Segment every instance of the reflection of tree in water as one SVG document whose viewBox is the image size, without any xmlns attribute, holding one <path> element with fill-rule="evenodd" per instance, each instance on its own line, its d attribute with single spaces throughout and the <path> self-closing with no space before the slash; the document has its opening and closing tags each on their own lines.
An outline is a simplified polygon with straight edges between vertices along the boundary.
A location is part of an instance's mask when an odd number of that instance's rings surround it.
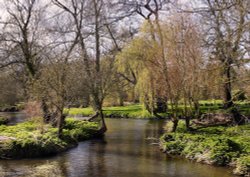
<svg viewBox="0 0 250 177">
<path fill-rule="evenodd" d="M 66 155 L 64 155 L 60 157 L 58 161 L 58 169 L 60 169 L 61 174 L 66 177 L 70 175 L 68 170 L 68 166 L 67 162 L 68 164 L 68 159 Z"/>
<path fill-rule="evenodd" d="M 160 157 L 160 153 L 153 150 L 151 149 L 153 148 L 156 150 L 158 150 L 157 144 L 159 141 L 159 136 L 164 133 L 164 130 L 165 120 L 149 120 L 145 126 L 144 131 L 144 136 L 146 143 L 142 143 L 143 152 L 143 156 L 147 158 L 152 158 L 156 157 L 157 153 Z"/>
<path fill-rule="evenodd" d="M 87 173 L 89 173 L 85 176 L 94 176 L 98 177 L 107 176 L 106 160 L 105 156 L 106 148 L 107 143 L 105 139 L 101 139 L 94 141 L 91 143 L 90 144 L 91 153 L 89 156 L 88 163 L 87 167 L 83 167 L 87 169 Z"/>
<path fill-rule="evenodd" d="M 165 120 L 149 120 L 146 125 L 145 130 L 145 136 L 149 138 L 159 138 L 160 135 L 164 133 L 164 130 Z"/>
<path fill-rule="evenodd" d="M 67 168 L 63 165 L 66 163 L 60 163 L 60 161 L 53 161 L 51 162 L 47 161 L 43 161 L 43 163 L 37 163 L 36 161 L 32 161 L 32 160 L 27 163 L 22 163 L 25 165 L 20 165 L 20 161 L 13 161 L 11 162 L 7 161 L 6 163 L 2 161 L 0 167 L 0 176 L 2 177 L 17 176 L 24 176 L 35 177 L 40 176 L 59 177 L 65 177 L 69 175 L 67 171 Z"/>
<path fill-rule="evenodd" d="M 44 164 L 34 167 L 31 174 L 30 173 L 30 177 L 44 176 L 55 177 L 66 177 L 67 175 L 66 176 L 64 169 L 63 171 L 61 165 L 60 161 L 55 161 L 51 162 L 48 162 Z"/>
</svg>

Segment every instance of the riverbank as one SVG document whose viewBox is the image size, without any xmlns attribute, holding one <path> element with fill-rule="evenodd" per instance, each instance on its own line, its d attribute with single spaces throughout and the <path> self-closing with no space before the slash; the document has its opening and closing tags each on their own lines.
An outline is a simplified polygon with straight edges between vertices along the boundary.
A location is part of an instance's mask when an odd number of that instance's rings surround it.
<svg viewBox="0 0 250 177">
<path fill-rule="evenodd" d="M 191 160 L 198 162 L 214 165 L 224 166 L 228 166 L 233 167 L 233 173 L 239 175 L 246 176 L 250 176 L 250 124 L 241 126 L 233 127 L 216 127 L 204 128 L 191 132 L 187 132 L 184 126 L 184 122 L 181 121 L 176 133 L 166 133 L 161 137 L 160 141 L 161 149 L 166 153 L 172 155 L 179 155 Z"/>
<path fill-rule="evenodd" d="M 152 119 L 157 118 L 157 117 L 151 114 L 146 110 L 142 104 L 129 104 L 131 105 L 120 106 L 104 107 L 103 109 L 103 113 L 105 117 L 110 118 L 123 118 L 142 119 Z M 222 108 L 222 101 L 220 100 L 208 100 L 206 101 L 200 101 L 200 109 L 201 113 L 208 113 L 225 112 Z M 93 109 L 90 107 L 86 107 L 88 108 L 69 108 L 65 109 L 65 113 L 69 114 L 69 116 L 80 116 L 87 117 L 93 115 L 94 113 Z M 250 103 L 248 102 L 236 102 L 236 105 L 240 112 L 245 115 L 250 117 L 250 111 L 249 107 Z M 170 110 L 166 113 L 159 113 L 160 117 L 166 118 L 170 113 L 171 115 L 171 110 Z M 180 115 L 183 111 L 183 105 L 179 105 L 179 107 Z"/>
<path fill-rule="evenodd" d="M 34 121 L 22 122 L 12 126 L 0 125 L 0 159 L 11 159 L 30 158 L 46 156 L 56 154 L 66 150 L 77 145 L 79 141 L 90 139 L 99 136 L 98 131 L 98 127 L 97 123 L 90 122 L 71 119 L 69 117 L 66 121 L 63 131 L 62 138 L 58 138 L 57 133 L 57 129 L 48 124 L 41 124 Z"/>
</svg>

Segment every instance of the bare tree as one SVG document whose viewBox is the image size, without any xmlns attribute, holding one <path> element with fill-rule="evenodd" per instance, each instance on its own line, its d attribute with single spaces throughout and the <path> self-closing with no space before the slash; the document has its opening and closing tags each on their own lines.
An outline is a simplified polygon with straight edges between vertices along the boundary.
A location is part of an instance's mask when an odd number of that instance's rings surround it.
<svg viewBox="0 0 250 177">
<path fill-rule="evenodd" d="M 41 67 L 43 61 L 46 57 L 46 51 L 45 38 L 43 34 L 45 33 L 44 24 L 45 11 L 48 4 L 39 4 L 39 2 L 35 0 L 24 0 L 22 1 L 16 0 L 12 1 L 5 1 L 4 3 L 6 12 L 4 11 L 5 15 L 1 23 L 2 30 L 0 36 L 1 34 L 1 57 L 0 68 L 11 66 L 14 66 L 16 70 L 23 70 L 25 75 L 27 79 L 24 79 L 26 92 L 28 97 L 27 99 L 31 99 L 35 96 L 33 92 L 33 87 L 34 83 L 39 77 L 39 71 Z M 43 113 L 46 115 L 46 112 Z"/>
</svg>

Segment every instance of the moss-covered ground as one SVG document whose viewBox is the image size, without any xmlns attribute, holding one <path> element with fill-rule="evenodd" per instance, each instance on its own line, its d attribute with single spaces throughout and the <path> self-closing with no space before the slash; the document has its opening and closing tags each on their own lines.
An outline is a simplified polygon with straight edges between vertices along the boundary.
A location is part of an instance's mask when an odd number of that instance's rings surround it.
<svg viewBox="0 0 250 177">
<path fill-rule="evenodd" d="M 11 126 L 1 125 L 0 128 L 0 158 L 5 159 L 19 158 L 23 158 L 42 157 L 40 156 L 55 154 L 64 151 L 69 148 L 77 145 L 78 142 L 88 139 L 93 138 L 98 135 L 98 124 L 90 122 L 71 119 L 67 119 L 64 127 L 63 132 L 62 138 L 58 138 L 57 133 L 57 129 L 47 124 L 41 125 L 33 121 L 30 121 Z"/>
<path fill-rule="evenodd" d="M 210 164 L 225 166 L 230 166 L 234 167 L 233 171 L 235 174 L 249 176 L 250 174 L 250 124 L 241 126 L 231 127 L 217 127 L 203 128 L 195 131 L 189 132 L 185 131 L 185 126 L 183 121 L 181 121 L 176 133 L 165 133 L 161 138 L 161 147 L 163 151 L 169 154 L 176 155 L 180 155 L 192 160 L 205 163 Z M 171 125 L 167 125 L 168 128 Z"/>
</svg>

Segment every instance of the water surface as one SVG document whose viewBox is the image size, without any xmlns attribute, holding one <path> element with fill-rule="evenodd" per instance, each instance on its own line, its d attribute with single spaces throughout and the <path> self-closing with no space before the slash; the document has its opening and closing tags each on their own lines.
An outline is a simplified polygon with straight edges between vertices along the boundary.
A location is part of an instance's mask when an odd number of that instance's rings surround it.
<svg viewBox="0 0 250 177">
<path fill-rule="evenodd" d="M 103 139 L 99 139 L 82 142 L 77 147 L 53 157 L 36 159 L 16 160 L 0 160 L 0 176 L 4 176 L 8 177 L 13 176 L 36 176 L 37 173 L 43 173 L 50 176 L 75 177 L 151 177 L 233 177 L 229 169 L 200 164 L 179 158 L 171 158 L 160 152 L 158 147 L 155 143 L 154 138 L 158 138 L 162 131 L 163 121 L 118 119 L 107 119 L 108 131 Z"/>
</svg>

